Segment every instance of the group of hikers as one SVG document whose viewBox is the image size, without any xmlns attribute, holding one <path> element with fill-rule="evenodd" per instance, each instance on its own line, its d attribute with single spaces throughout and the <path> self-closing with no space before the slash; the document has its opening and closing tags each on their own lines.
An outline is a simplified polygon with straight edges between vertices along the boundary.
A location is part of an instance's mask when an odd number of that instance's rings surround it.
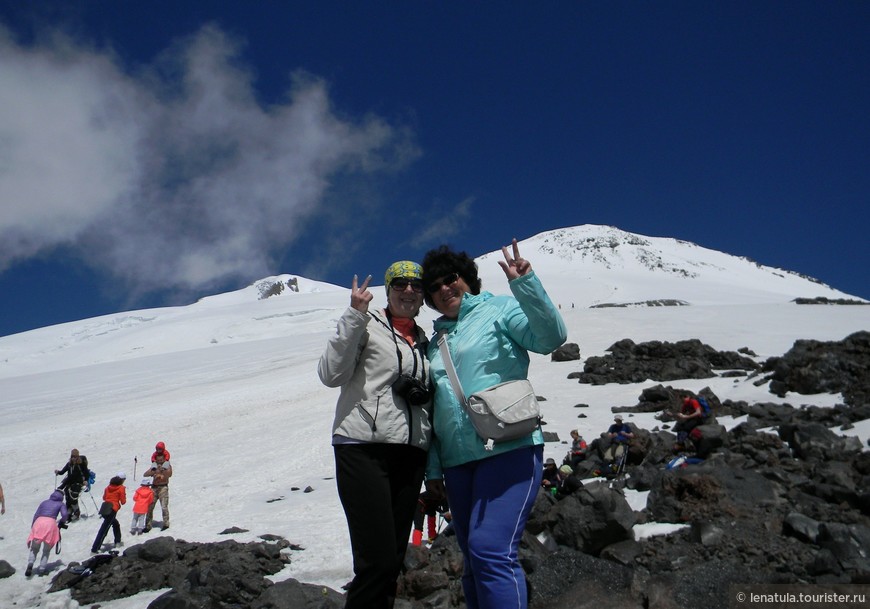
<svg viewBox="0 0 870 609">
<path fill-rule="evenodd" d="M 556 461 L 550 457 L 545 461 L 542 486 L 559 499 L 569 495 L 582 486 L 578 473 L 579 465 L 590 457 L 590 447 L 577 428 L 569 432 L 572 439 L 570 449 L 564 458 L 561 466 L 557 466 Z M 602 452 L 602 464 L 588 470 L 595 476 L 602 475 L 608 477 L 619 476 L 624 471 L 629 449 L 636 435 L 631 426 L 624 422 L 622 415 L 616 414 L 613 422 L 601 436 L 605 447 Z M 709 414 L 704 398 L 684 394 L 680 399 L 680 410 L 671 414 L 677 420 L 672 430 L 678 435 L 672 450 L 676 453 L 689 453 L 695 451 L 695 445 L 701 438 L 699 427 L 706 422 Z"/>
<path fill-rule="evenodd" d="M 89 468 L 87 458 L 76 449 L 72 449 L 68 460 L 63 467 L 54 471 L 55 476 L 63 476 L 61 483 L 53 490 L 49 498 L 40 503 L 34 514 L 27 543 L 29 551 L 25 576 L 31 577 L 36 560 L 41 551 L 40 563 L 37 572 L 41 575 L 46 574 L 50 551 L 61 542 L 61 530 L 81 517 L 80 499 L 83 493 L 90 492 L 96 476 Z M 158 442 L 151 458 L 151 463 L 133 496 L 133 516 L 130 530 L 131 536 L 149 532 L 153 524 L 153 513 L 158 500 L 162 506 L 162 530 L 169 529 L 169 507 L 168 484 L 173 471 L 169 461 L 170 454 L 163 442 Z M 91 548 L 92 553 L 99 553 L 110 528 L 114 534 L 114 549 L 122 545 L 121 526 L 116 516 L 127 501 L 125 472 L 118 472 L 104 489 L 99 513 L 102 521 Z"/>
</svg>

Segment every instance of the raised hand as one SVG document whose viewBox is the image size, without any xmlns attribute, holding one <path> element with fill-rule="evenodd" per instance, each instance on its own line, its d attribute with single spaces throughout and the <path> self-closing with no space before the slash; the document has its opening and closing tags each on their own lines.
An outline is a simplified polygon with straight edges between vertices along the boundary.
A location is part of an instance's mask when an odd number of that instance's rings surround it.
<svg viewBox="0 0 870 609">
<path fill-rule="evenodd" d="M 367 289 L 372 276 L 368 275 L 360 287 L 358 287 L 358 279 L 357 275 L 354 275 L 351 288 L 351 307 L 363 313 L 368 312 L 369 303 L 372 301 L 373 297 L 372 293 Z"/>
<path fill-rule="evenodd" d="M 509 281 L 525 275 L 531 271 L 531 265 L 529 261 L 521 257 L 519 253 L 516 237 L 512 241 L 513 256 L 510 255 L 506 246 L 502 247 L 502 252 L 505 258 L 505 262 L 499 261 L 499 263 L 506 275 Z"/>
</svg>

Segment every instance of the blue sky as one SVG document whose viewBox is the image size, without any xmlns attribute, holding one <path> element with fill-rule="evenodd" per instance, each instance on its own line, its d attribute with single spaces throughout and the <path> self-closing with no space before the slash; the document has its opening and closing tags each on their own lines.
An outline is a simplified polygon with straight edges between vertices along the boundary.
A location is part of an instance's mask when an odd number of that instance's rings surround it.
<svg viewBox="0 0 870 609">
<path fill-rule="evenodd" d="M 808 275 L 848 293 L 870 299 L 870 249 L 866 241 L 870 182 L 870 5 L 866 2 L 342 2 L 1 1 L 0 6 L 0 335 L 122 310 L 192 302 L 203 295 L 239 288 L 269 274 L 292 273 L 347 286 L 353 273 L 380 275 L 392 260 L 416 257 L 443 241 L 478 255 L 542 231 L 581 224 L 606 224 L 646 235 L 673 237 Z"/>
</svg>

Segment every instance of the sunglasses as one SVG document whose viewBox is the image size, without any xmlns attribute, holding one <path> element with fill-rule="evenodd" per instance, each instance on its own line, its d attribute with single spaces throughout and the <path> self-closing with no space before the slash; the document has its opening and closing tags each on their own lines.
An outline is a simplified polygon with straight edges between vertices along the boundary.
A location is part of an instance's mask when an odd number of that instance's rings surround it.
<svg viewBox="0 0 870 609">
<path fill-rule="evenodd" d="M 409 284 L 414 293 L 422 293 L 423 287 L 422 281 L 417 279 L 397 278 L 390 283 L 390 288 L 401 292 L 406 290 Z"/>
<path fill-rule="evenodd" d="M 448 286 L 456 282 L 459 278 L 459 274 L 454 272 L 444 276 L 440 279 L 435 281 L 428 286 L 427 290 L 430 294 L 434 294 L 438 292 L 444 286 Z"/>
</svg>

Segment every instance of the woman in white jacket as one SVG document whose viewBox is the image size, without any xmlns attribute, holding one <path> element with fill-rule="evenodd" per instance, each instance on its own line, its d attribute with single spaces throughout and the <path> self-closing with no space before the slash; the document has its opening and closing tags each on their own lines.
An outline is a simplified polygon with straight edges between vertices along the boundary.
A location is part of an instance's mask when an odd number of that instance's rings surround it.
<svg viewBox="0 0 870 609">
<path fill-rule="evenodd" d="M 355 575 L 347 594 L 345 608 L 379 609 L 392 607 L 425 468 L 431 434 L 430 421 L 431 399 L 428 363 L 425 357 L 428 343 L 425 333 L 413 322 L 423 302 L 422 269 L 416 262 L 400 261 L 388 267 L 385 277 L 388 305 L 386 309 L 370 311 L 368 306 L 374 297 L 368 289 L 371 275 L 359 287 L 355 275 L 351 288 L 351 303 L 338 321 L 336 334 L 331 338 L 319 362 L 318 373 L 324 385 L 341 388 L 333 426 L 333 442 L 338 492 L 347 519 L 352 548 Z"/>
</svg>

